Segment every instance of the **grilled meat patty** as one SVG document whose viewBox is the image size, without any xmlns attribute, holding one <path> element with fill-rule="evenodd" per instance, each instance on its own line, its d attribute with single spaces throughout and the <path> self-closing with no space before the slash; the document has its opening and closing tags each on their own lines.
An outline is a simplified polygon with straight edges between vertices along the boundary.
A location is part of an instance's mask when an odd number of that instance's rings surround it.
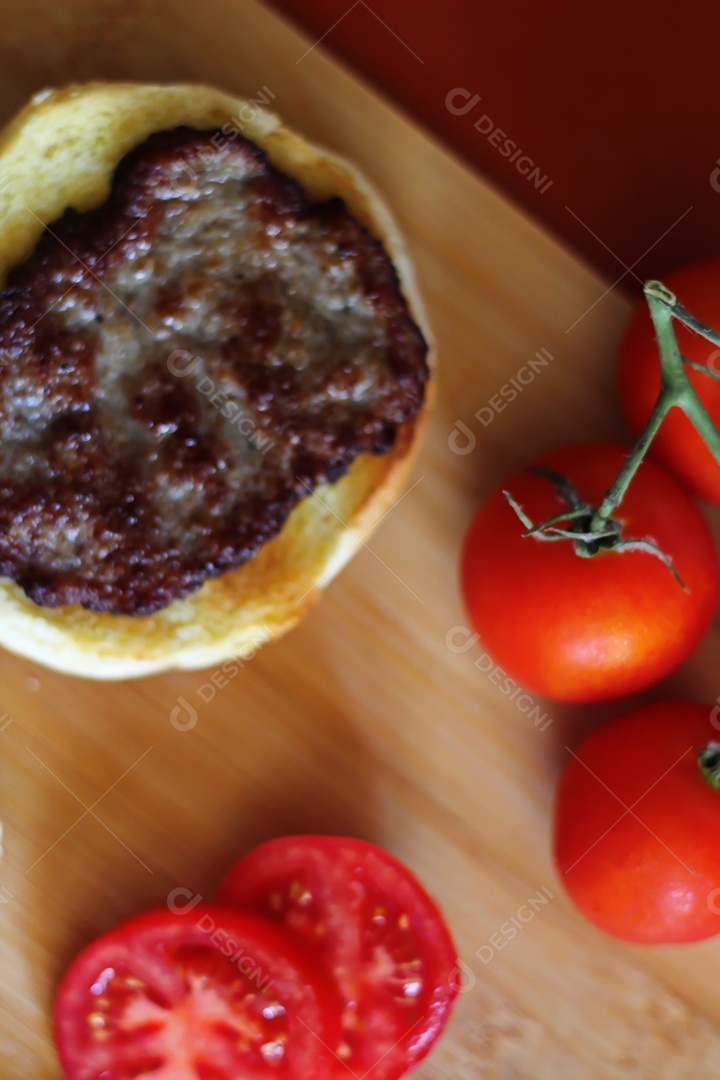
<svg viewBox="0 0 720 1080">
<path fill-rule="evenodd" d="M 119 163 L 108 200 L 99 209 L 82 213 L 71 210 L 46 229 L 34 254 L 11 272 L 0 296 L 0 575 L 13 579 L 39 605 L 79 604 L 90 610 L 145 615 L 200 587 L 205 579 L 239 567 L 280 530 L 292 507 L 320 484 L 338 479 L 360 453 L 387 453 L 401 425 L 420 412 L 428 376 L 426 343 L 409 313 L 388 254 L 337 199 L 312 204 L 297 183 L 273 167 L 259 148 L 242 137 L 182 128 L 153 135 Z"/>
</svg>

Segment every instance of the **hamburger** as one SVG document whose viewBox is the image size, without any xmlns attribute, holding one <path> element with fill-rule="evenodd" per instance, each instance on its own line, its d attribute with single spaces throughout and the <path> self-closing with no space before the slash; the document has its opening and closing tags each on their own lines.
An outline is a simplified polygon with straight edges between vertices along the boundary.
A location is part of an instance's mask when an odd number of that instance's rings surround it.
<svg viewBox="0 0 720 1080">
<path fill-rule="evenodd" d="M 430 379 L 429 333 L 403 241 L 382 200 L 352 165 L 303 139 L 267 110 L 204 86 L 89 84 L 38 94 L 0 137 L 0 644 L 60 671 L 96 678 L 127 678 L 171 668 L 201 668 L 222 662 L 290 629 L 354 552 L 401 492 L 421 433 Z"/>
</svg>

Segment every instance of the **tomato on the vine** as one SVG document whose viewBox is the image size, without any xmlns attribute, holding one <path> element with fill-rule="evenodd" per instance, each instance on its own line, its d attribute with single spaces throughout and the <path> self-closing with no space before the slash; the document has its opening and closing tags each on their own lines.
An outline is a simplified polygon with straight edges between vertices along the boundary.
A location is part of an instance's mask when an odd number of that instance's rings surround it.
<svg viewBox="0 0 720 1080">
<path fill-rule="evenodd" d="M 660 390 L 660 364 L 658 346 L 647 303 L 642 299 L 630 317 L 620 349 L 618 374 L 621 406 L 633 433 L 638 434 L 650 415 Z M 654 440 L 650 452 L 678 475 L 698 495 L 715 504 L 720 504 L 720 466 L 696 429 L 681 409 L 675 408 L 669 413 Z M 667 276 L 663 282 L 692 315 L 710 327 L 720 330 L 720 258 L 714 258 L 681 269 Z M 720 427 L 720 348 L 697 333 L 678 323 L 675 330 L 680 351 L 689 360 L 707 369 L 707 374 L 687 367 L 687 375 L 716 427 Z"/>
<path fill-rule="evenodd" d="M 720 933 L 720 789 L 720 733 L 709 708 L 689 703 L 667 702 L 653 704 L 595 730 L 575 751 L 561 779 L 555 805 L 554 848 L 557 866 L 569 895 L 581 911 L 600 928 L 621 939 L 644 943 L 673 943 L 695 941 Z"/>
<path fill-rule="evenodd" d="M 122 1080 L 145 1077 L 155 1080 L 237 1080 L 270 1080 L 329 1080 L 335 1059 L 327 1048 L 337 1037 L 339 1017 L 338 997 L 322 972 L 281 927 L 256 915 L 206 904 L 178 915 L 164 908 L 130 919 L 93 942 L 78 956 L 63 979 L 56 998 L 54 1028 L 59 1057 L 68 1080 Z"/>
<path fill-rule="evenodd" d="M 505 488 L 531 520 L 538 523 L 569 508 L 554 482 L 528 468 L 513 475 L 481 506 L 467 534 L 462 557 L 461 578 L 467 611 L 484 647 L 502 669 L 528 689 L 558 700 L 584 702 L 620 696 L 644 688 L 668 674 L 691 654 L 704 635 L 715 613 L 718 593 L 718 561 L 712 538 L 700 511 L 675 479 L 653 463 L 643 462 L 613 518 L 622 525 L 623 538 L 650 541 L 667 555 L 684 588 L 659 557 L 641 550 L 603 550 L 592 557 L 578 557 L 572 541 L 524 537 L 524 527 L 502 492 Z M 583 501 L 597 505 L 621 469 L 627 454 L 621 447 L 591 443 L 568 446 L 540 456 L 532 465 L 563 476 L 572 484 Z"/>
<path fill-rule="evenodd" d="M 457 992 L 457 954 L 438 908 L 406 867 L 386 852 L 367 842 L 340 837 L 296 836 L 269 841 L 239 860 L 224 880 L 218 897 L 222 903 L 249 907 L 284 924 L 319 959 L 339 989 L 343 1007 L 341 1035 L 337 1048 L 336 1080 L 362 1076 L 368 1080 L 397 1080 L 426 1056 L 442 1032 Z"/>
</svg>

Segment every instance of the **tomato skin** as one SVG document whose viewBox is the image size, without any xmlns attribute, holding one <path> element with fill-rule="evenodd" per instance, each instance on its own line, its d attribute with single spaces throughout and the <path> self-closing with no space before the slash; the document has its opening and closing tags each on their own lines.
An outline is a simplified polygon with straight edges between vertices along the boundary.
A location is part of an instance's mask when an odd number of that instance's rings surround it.
<svg viewBox="0 0 720 1080">
<path fill-rule="evenodd" d="M 676 943 L 697 941 L 720 933 L 720 791 L 713 789 L 702 776 L 696 760 L 699 750 L 720 738 L 709 708 L 684 702 L 665 702 L 650 705 L 595 730 L 578 748 L 562 776 L 556 798 L 554 818 L 554 852 L 556 864 L 568 894 L 585 916 L 601 929 L 620 939 L 641 943 Z"/>
<path fill-rule="evenodd" d="M 253 1000 L 281 1003 L 287 1023 L 287 1060 L 279 1067 L 254 1064 L 244 1076 L 304 1080 L 310 1069 L 318 1080 L 329 1078 L 334 1059 L 323 1044 L 336 1038 L 340 1026 L 337 996 L 322 971 L 279 926 L 254 914 L 203 903 L 190 911 L 175 913 L 164 907 L 130 918 L 89 944 L 73 961 L 57 991 L 54 1012 L 54 1036 L 61 1063 L 67 1080 L 113 1080 L 134 1074 L 128 1066 L 127 1053 L 155 1058 L 142 1050 L 143 1024 L 135 1021 L 129 1030 L 115 1021 L 105 1026 L 100 1043 L 87 1020 L 114 991 L 120 1000 L 117 1012 L 125 1019 L 139 1002 L 130 995 L 142 993 L 141 1008 L 157 1010 L 157 1002 L 162 1001 L 163 1017 L 158 1026 L 170 1028 L 175 1017 L 187 1006 L 189 982 L 173 958 L 185 949 L 199 968 L 198 980 L 212 991 L 222 983 L 213 981 L 213 964 L 217 964 L 227 982 L 239 983 L 243 975 L 242 957 L 250 958 L 255 969 L 246 991 Z M 186 1061 L 187 1043 L 193 1052 L 201 1049 L 198 1023 L 190 1035 L 187 1017 L 173 1028 L 183 1036 L 173 1035 L 172 1053 L 177 1052 L 183 1067 L 173 1058 L 157 1075 L 195 1077 L 195 1071 Z M 118 990 L 97 988 L 107 971 L 141 980 L 143 991 L 127 990 L 121 978 Z M 244 954 L 236 961 L 227 959 L 240 947 Z M 218 1048 L 221 1054 L 232 1056 L 232 1045 Z M 229 1066 L 243 1069 L 242 1065 L 233 1056 Z M 197 1080 L 203 1080 L 207 1072 L 197 1071 Z M 214 1000 L 205 998 L 217 1010 Z"/>
<path fill-rule="evenodd" d="M 642 552 L 604 552 L 592 558 L 577 557 L 571 541 L 548 542 L 522 536 L 524 528 L 501 491 L 506 488 L 535 523 L 546 519 L 567 507 L 548 478 L 524 470 L 508 478 L 480 508 L 467 533 L 461 560 L 461 583 L 467 610 L 482 646 L 504 671 L 529 690 L 560 701 L 587 702 L 621 696 L 647 687 L 669 673 L 693 652 L 708 628 L 716 608 L 718 592 L 718 561 L 712 538 L 701 513 L 674 478 L 653 463 L 643 462 L 615 516 L 623 525 L 625 538 L 651 538 L 670 556 L 689 591 L 684 591 L 658 557 Z M 583 499 L 596 505 L 619 472 L 628 452 L 617 446 L 590 443 L 569 446 L 545 454 L 533 463 L 569 478 Z"/>
<path fill-rule="evenodd" d="M 352 1015 L 363 1034 L 362 1041 L 336 1070 L 336 1080 L 355 1075 L 371 1080 L 397 1080 L 426 1057 L 444 1029 L 457 993 L 457 953 L 439 909 L 410 871 L 389 853 L 363 840 L 331 836 L 292 836 L 269 841 L 240 859 L 226 876 L 219 893 L 221 903 L 242 905 L 282 921 L 318 956 L 338 986 L 345 1008 L 344 1023 L 348 1016 L 348 1003 L 357 1002 Z M 383 990 L 371 985 L 369 974 L 374 970 L 373 955 L 369 956 L 368 898 L 389 911 L 402 912 L 408 921 L 409 943 L 418 945 L 423 989 L 417 1000 L 418 1009 L 408 1016 L 387 1000 Z M 297 882 L 312 900 L 281 908 L 273 900 L 281 889 L 293 891 Z M 415 952 L 408 957 L 403 950 L 399 958 L 407 963 L 411 978 L 416 978 Z M 352 1027 L 343 1031 L 343 1042 L 352 1044 Z"/>
<path fill-rule="evenodd" d="M 647 304 L 643 298 L 633 311 L 624 334 L 618 359 L 618 381 L 621 407 L 632 432 L 637 435 L 649 417 L 660 390 L 660 361 L 654 332 Z M 674 409 L 667 417 L 652 445 L 651 454 L 678 475 L 699 497 L 720 506 L 720 467 L 687 416 L 679 409 Z M 664 282 L 688 311 L 702 322 L 715 329 L 720 329 L 720 258 L 714 258 L 681 269 L 664 278 Z M 720 374 L 720 350 L 713 344 L 675 321 L 674 325 L 681 352 L 690 360 L 703 365 Z M 720 429 L 720 381 L 686 367 L 688 376 L 716 426 Z"/>
</svg>

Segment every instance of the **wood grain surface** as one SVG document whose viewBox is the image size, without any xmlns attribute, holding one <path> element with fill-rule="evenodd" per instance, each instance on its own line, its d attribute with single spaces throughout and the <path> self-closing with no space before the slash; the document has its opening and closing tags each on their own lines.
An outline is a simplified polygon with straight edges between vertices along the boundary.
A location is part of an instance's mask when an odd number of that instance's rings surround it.
<svg viewBox="0 0 720 1080">
<path fill-rule="evenodd" d="M 28 1 L 5 13 L 0 28 L 0 106 L 6 117 L 40 86 L 91 77 L 210 81 L 251 97 L 267 86 L 281 115 L 306 133 L 356 160 L 386 193 L 407 233 L 439 341 L 439 399 L 413 483 L 376 534 L 299 629 L 247 662 L 226 687 L 212 687 L 210 671 L 107 686 L 62 677 L 4 653 L 0 657 L 0 809 L 5 828 L 5 856 L 0 871 L 0 1076 L 5 1080 L 45 1080 L 59 1076 L 47 1024 L 53 991 L 64 965 L 89 938 L 142 907 L 161 904 L 175 886 L 209 897 L 225 867 L 241 852 L 267 837 L 292 831 L 347 832 L 384 844 L 412 867 L 444 907 L 467 969 L 466 987 L 444 1042 L 416 1075 L 418 1080 L 554 1080 L 714 1078 L 720 1074 L 720 942 L 665 949 L 629 948 L 605 939 L 578 918 L 561 892 L 549 858 L 549 814 L 554 784 L 572 743 L 599 721 L 624 711 L 627 702 L 577 710 L 538 702 L 550 723 L 534 724 L 475 665 L 483 651 L 468 638 L 456 581 L 457 555 L 464 529 L 478 500 L 510 469 L 550 444 L 590 437 L 622 437 L 613 391 L 613 355 L 627 309 L 625 301 L 451 156 L 297 33 L 252 0 Z M 717 624 L 697 655 L 660 690 L 713 701 L 719 692 Z M 474 415 L 543 348 L 553 357 L 521 395 L 485 427 Z M 170 720 L 180 697 L 197 709 L 196 724 L 181 732 Z M 448 443 L 459 419 L 466 428 L 458 444 L 471 452 L 456 454 Z M 526 907 L 540 891 L 549 903 Z M 487 944 L 499 932 L 502 950 Z"/>
</svg>

